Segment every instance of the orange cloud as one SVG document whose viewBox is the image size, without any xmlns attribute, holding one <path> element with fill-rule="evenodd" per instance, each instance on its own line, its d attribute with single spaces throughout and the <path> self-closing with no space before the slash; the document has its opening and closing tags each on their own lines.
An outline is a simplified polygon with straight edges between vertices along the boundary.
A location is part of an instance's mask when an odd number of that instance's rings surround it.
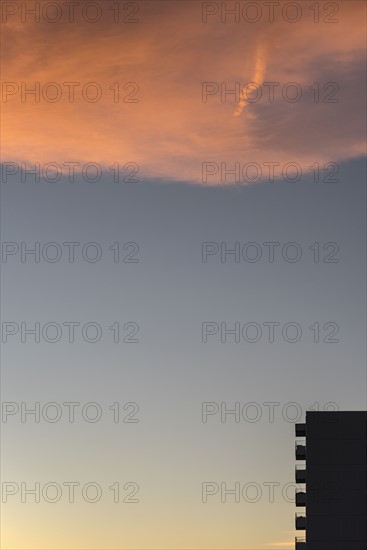
<svg viewBox="0 0 367 550">
<path fill-rule="evenodd" d="M 109 166 L 116 162 L 134 162 L 139 164 L 141 177 L 202 182 L 202 163 L 211 162 L 218 166 L 224 161 L 229 168 L 236 164 L 274 162 L 281 163 L 296 162 L 305 170 L 316 162 L 335 162 L 365 154 L 361 71 L 364 60 L 364 4 L 357 1 L 340 2 L 339 23 L 312 23 L 309 13 L 296 24 L 283 21 L 251 23 L 228 21 L 224 23 L 215 15 L 203 24 L 201 2 L 139 1 L 139 23 L 112 23 L 111 15 L 96 23 L 88 23 L 80 17 L 73 22 L 21 22 L 19 16 L 9 16 L 3 32 L 3 82 L 8 83 L 6 103 L 2 97 L 4 147 L 3 161 L 39 163 L 76 161 L 81 163 L 96 162 Z M 239 83 L 240 87 L 251 81 L 260 83 L 263 96 L 258 102 L 250 102 L 225 93 Z M 285 101 L 281 91 L 288 82 L 296 82 L 303 93 L 299 102 Z M 35 103 L 33 95 L 25 95 L 22 103 L 22 82 L 30 88 L 40 82 L 40 103 Z M 203 82 L 212 83 L 216 92 L 202 100 Z M 274 102 L 268 102 L 269 88 L 263 82 L 274 82 Z M 208 184 L 220 182 L 220 172 L 206 177 Z M 72 82 L 80 84 L 74 86 L 75 100 L 71 104 L 69 95 Z M 328 93 L 340 101 L 327 103 Z M 336 82 L 339 92 L 334 84 L 323 89 L 326 82 Z M 101 98 L 93 103 L 93 96 L 102 92 Z M 115 102 L 117 86 L 119 82 L 119 102 Z M 51 81 L 60 87 L 45 87 Z M 56 98 L 61 89 L 60 101 L 51 102 Z M 82 87 L 93 81 L 97 86 Z M 290 86 L 290 95 L 296 90 Z"/>
</svg>

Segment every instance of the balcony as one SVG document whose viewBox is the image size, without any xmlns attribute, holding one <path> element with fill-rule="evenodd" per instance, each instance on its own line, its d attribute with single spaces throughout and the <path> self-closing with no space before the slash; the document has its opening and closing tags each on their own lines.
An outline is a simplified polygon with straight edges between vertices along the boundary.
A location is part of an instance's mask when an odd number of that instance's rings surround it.
<svg viewBox="0 0 367 550">
<path fill-rule="evenodd" d="M 295 519 L 295 526 L 296 530 L 306 530 L 306 517 L 302 514 L 296 514 Z"/>
<path fill-rule="evenodd" d="M 295 452 L 296 461 L 297 460 L 306 460 L 306 447 L 303 443 L 299 442 L 296 441 Z"/>
<path fill-rule="evenodd" d="M 295 546 L 296 550 L 306 550 L 306 540 L 307 539 L 303 538 L 296 537 L 295 540 Z"/>
<path fill-rule="evenodd" d="M 305 437 L 306 435 L 306 425 L 305 423 L 301 423 L 299 424 L 295 424 L 295 433 L 296 437 Z"/>
<path fill-rule="evenodd" d="M 300 465 L 301 466 L 296 466 L 295 473 L 295 479 L 296 483 L 306 483 L 306 471 L 305 467 Z"/>
<path fill-rule="evenodd" d="M 306 506 L 306 492 L 301 490 L 300 491 L 296 491 L 295 498 L 295 503 L 297 507 L 304 506 Z"/>
</svg>

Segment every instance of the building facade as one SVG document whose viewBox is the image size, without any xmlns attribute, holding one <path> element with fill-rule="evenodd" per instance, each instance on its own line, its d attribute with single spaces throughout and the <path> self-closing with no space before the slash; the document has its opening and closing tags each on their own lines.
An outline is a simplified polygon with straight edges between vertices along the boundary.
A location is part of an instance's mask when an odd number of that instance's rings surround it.
<svg viewBox="0 0 367 550">
<path fill-rule="evenodd" d="M 295 479 L 299 487 L 296 492 L 296 529 L 300 531 L 300 536 L 296 538 L 296 550 L 367 550 L 367 412 L 312 412 L 306 412 L 306 423 L 296 425 L 296 443 L 295 452 L 297 463 L 295 474 Z"/>
</svg>

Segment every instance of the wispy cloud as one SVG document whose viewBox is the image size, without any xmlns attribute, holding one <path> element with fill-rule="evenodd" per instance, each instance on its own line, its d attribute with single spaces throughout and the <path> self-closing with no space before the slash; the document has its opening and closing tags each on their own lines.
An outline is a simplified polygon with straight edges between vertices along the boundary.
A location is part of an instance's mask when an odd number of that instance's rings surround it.
<svg viewBox="0 0 367 550">
<path fill-rule="evenodd" d="M 258 44 L 255 55 L 255 67 L 253 75 L 250 82 L 259 83 L 263 83 L 265 78 L 266 62 L 266 45 Z M 235 111 L 235 116 L 240 116 L 244 108 L 251 103 L 246 102 L 246 98 L 243 93 Z"/>
<path fill-rule="evenodd" d="M 202 162 L 283 162 L 295 161 L 305 168 L 316 162 L 339 161 L 364 154 L 363 106 L 359 102 L 364 57 L 363 2 L 341 2 L 340 22 L 333 24 L 291 24 L 280 21 L 270 24 L 224 24 L 218 20 L 202 23 L 200 2 L 156 2 L 144 1 L 140 3 L 140 23 L 129 25 L 106 23 L 90 24 L 80 21 L 74 23 L 9 23 L 4 25 L 3 81 L 27 82 L 30 87 L 36 82 L 79 82 L 76 102 L 35 103 L 30 96 L 24 104 L 17 93 L 2 104 L 4 133 L 7 137 L 3 150 L 3 160 L 35 162 L 94 161 L 110 166 L 114 161 L 139 163 L 141 176 L 201 182 Z M 284 83 L 296 80 L 305 92 L 299 103 L 286 103 L 279 92 L 272 104 L 264 100 L 247 105 L 243 100 L 236 104 L 233 97 L 222 103 L 220 93 L 202 103 L 202 82 L 246 83 L 252 81 L 261 83 L 265 80 L 280 83 L 276 89 L 281 90 Z M 114 103 L 111 86 L 115 82 L 137 82 L 139 103 Z M 104 94 L 99 102 L 89 103 L 80 99 L 81 87 L 88 82 L 98 82 Z M 333 89 L 322 89 L 327 81 L 337 81 L 339 103 L 325 103 L 322 98 Z M 313 94 L 308 88 L 316 82 L 320 83 L 321 99 L 317 104 L 312 100 Z"/>
</svg>

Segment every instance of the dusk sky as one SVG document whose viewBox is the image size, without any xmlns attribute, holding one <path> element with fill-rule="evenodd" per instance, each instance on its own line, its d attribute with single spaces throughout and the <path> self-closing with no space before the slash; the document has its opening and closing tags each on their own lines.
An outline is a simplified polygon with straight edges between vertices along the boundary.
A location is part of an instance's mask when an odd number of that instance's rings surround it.
<svg viewBox="0 0 367 550">
<path fill-rule="evenodd" d="M 70 2 L 2 2 L 1 314 L 2 344 L 2 547 L 7 550 L 285 550 L 294 548 L 294 513 L 294 421 L 303 422 L 306 410 L 366 410 L 365 286 L 366 203 L 365 182 L 365 3 L 353 0 L 334 2 L 202 2 L 198 0 L 91 1 Z M 70 499 L 70 484 L 74 482 L 74 499 Z"/>
</svg>

